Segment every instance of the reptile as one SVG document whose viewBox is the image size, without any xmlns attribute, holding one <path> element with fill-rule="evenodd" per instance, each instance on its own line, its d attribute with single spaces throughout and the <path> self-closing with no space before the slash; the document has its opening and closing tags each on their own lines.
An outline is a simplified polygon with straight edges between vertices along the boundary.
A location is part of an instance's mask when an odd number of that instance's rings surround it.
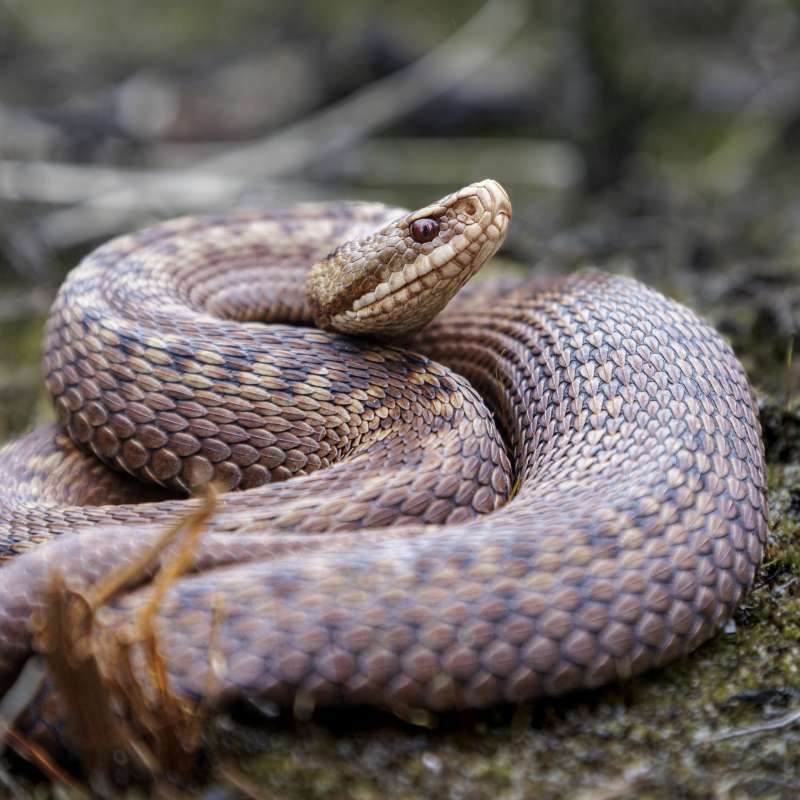
<svg viewBox="0 0 800 800">
<path fill-rule="evenodd" d="M 289 708 L 355 704 L 440 711 L 530 700 L 628 678 L 690 652 L 722 627 L 754 580 L 766 541 L 765 467 L 756 409 L 747 377 L 728 344 L 692 311 L 629 278 L 591 270 L 564 277 L 478 280 L 456 293 L 502 244 L 512 213 L 508 195 L 497 182 L 485 179 L 413 212 L 375 203 L 327 203 L 172 220 L 113 240 L 87 256 L 65 281 L 45 330 L 44 370 L 59 421 L 6 446 L 0 455 L 0 693 L 8 689 L 35 647 L 30 628 L 56 567 L 72 587 L 88 587 L 141 558 L 169 522 L 199 506 L 196 494 L 212 483 L 224 490 L 183 575 L 172 582 L 155 611 L 158 645 L 174 695 L 217 708 L 244 696 Z M 115 636 L 148 602 L 161 556 L 97 616 L 90 636 L 102 666 L 112 669 Z"/>
</svg>

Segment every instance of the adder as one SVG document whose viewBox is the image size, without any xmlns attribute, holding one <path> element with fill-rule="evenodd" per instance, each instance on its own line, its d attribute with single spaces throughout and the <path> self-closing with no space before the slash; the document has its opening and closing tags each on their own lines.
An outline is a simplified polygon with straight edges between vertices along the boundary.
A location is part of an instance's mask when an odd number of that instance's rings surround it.
<svg viewBox="0 0 800 800">
<path fill-rule="evenodd" d="M 113 240 L 88 256 L 65 280 L 47 325 L 44 364 L 59 421 L 4 448 L 0 461 L 0 693 L 12 683 L 33 648 L 29 623 L 56 568 L 72 586 L 85 587 L 137 560 L 169 522 L 201 502 L 187 497 L 212 482 L 226 489 L 184 575 L 173 583 L 157 609 L 156 630 L 172 693 L 217 708 L 237 697 L 255 697 L 286 707 L 355 704 L 434 711 L 520 701 L 631 677 L 695 649 L 723 625 L 754 580 L 766 537 L 765 469 L 757 415 L 747 378 L 727 343 L 693 312 L 629 278 L 590 271 L 552 280 L 477 281 L 444 306 L 502 243 L 511 217 L 511 202 L 499 183 L 485 179 L 414 212 L 371 203 L 308 204 L 284 210 L 177 219 Z M 116 633 L 146 603 L 152 588 L 142 576 L 98 616 L 91 636 L 102 668 L 110 669 Z"/>
</svg>

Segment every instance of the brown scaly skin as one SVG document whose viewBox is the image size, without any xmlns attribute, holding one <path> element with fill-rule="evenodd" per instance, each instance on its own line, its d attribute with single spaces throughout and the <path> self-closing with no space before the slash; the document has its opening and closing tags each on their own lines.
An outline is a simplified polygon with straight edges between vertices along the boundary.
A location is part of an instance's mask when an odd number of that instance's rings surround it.
<svg viewBox="0 0 800 800">
<path fill-rule="evenodd" d="M 294 326 L 223 322 L 215 317 L 309 322 L 303 287 L 309 266 L 343 241 L 403 229 L 396 210 L 370 206 L 311 206 L 278 214 L 172 221 L 98 249 L 67 281 L 48 328 L 47 379 L 63 424 L 81 447 L 115 466 L 178 491 L 213 478 L 250 490 L 225 496 L 194 558 L 195 574 L 174 582 L 158 612 L 159 640 L 175 693 L 218 706 L 236 696 L 258 697 L 286 707 L 363 703 L 398 709 L 476 707 L 561 693 L 631 676 L 692 650 L 719 629 L 753 581 L 766 538 L 765 476 L 759 428 L 747 379 L 727 344 L 692 312 L 627 278 L 587 272 L 552 282 L 480 286 L 455 302 L 413 340 L 411 351 Z M 107 491 L 118 506 L 76 506 L 99 498 L 85 486 L 98 469 L 91 458 L 44 430 L 0 452 L 0 546 L 7 557 L 76 527 L 84 530 L 21 555 L 0 569 L 0 692 L 11 683 L 32 647 L 25 621 L 39 608 L 52 566 L 57 563 L 78 587 L 136 559 L 168 519 L 197 502 L 179 499 L 131 506 L 133 484 L 106 471 Z M 146 585 L 114 601 L 95 622 L 94 638 L 101 665 L 113 665 L 115 632 L 149 597 Z M 211 632 L 221 669 L 216 681 L 208 681 Z M 501 426 L 511 463 L 488 410 L 472 386 L 483 394 Z"/>
</svg>

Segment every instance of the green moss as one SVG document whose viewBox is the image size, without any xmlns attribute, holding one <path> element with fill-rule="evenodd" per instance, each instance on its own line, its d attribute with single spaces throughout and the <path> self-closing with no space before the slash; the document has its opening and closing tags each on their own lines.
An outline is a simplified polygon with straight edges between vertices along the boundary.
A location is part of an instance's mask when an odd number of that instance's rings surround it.
<svg viewBox="0 0 800 800">
<path fill-rule="evenodd" d="M 46 399 L 42 384 L 41 370 L 39 366 L 41 341 L 44 319 L 40 314 L 0 324 L 0 341 L 3 345 L 0 354 L 0 442 L 34 425 L 49 419 L 51 414 L 49 403 Z"/>
</svg>

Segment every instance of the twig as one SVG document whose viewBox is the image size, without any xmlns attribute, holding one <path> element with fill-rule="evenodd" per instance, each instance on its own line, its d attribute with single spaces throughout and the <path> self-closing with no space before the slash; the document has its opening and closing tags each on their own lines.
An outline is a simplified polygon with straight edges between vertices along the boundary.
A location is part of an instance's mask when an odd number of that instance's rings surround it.
<svg viewBox="0 0 800 800">
<path fill-rule="evenodd" d="M 45 676 L 45 668 L 41 658 L 35 656 L 28 659 L 15 682 L 0 700 L 0 758 L 8 745 L 21 756 L 34 764 L 53 781 L 62 783 L 74 789 L 79 788 L 73 779 L 59 768 L 46 753 L 14 730 L 14 724 L 36 698 L 44 684 Z M 22 797 L 26 796 L 4 769 L 0 766 L 0 782 L 15 796 Z"/>
<path fill-rule="evenodd" d="M 733 729 L 716 734 L 698 738 L 697 743 L 719 742 L 744 736 L 748 736 L 781 729 L 792 726 L 800 721 L 800 709 L 778 718 L 765 722 L 743 728 Z"/>
<path fill-rule="evenodd" d="M 69 788 L 76 800 L 86 796 L 81 784 L 69 774 L 60 768 L 46 751 L 12 729 L 9 733 L 8 739 L 9 743 L 15 752 L 34 766 L 54 784 L 61 784 Z"/>
<path fill-rule="evenodd" d="M 0 703 L 0 756 L 2 756 L 8 736 L 17 718 L 21 715 L 34 699 L 40 690 L 44 681 L 45 673 L 44 666 L 40 658 L 30 658 L 26 663 L 17 679 L 9 690 L 4 694 Z"/>
<path fill-rule="evenodd" d="M 184 205 L 224 202 L 236 196 L 245 184 L 241 178 L 205 171 L 142 169 L 52 162 L 5 159 L 0 162 L 0 197 L 4 200 L 61 204 L 81 202 L 103 201 L 105 208 L 128 208 L 133 207 L 124 201 L 133 194 L 137 195 L 140 207 L 142 197 L 168 204 L 177 200 Z"/>
<path fill-rule="evenodd" d="M 510 183 L 530 184 L 556 189 L 571 188 L 582 178 L 584 166 L 579 152 L 566 142 L 499 137 L 473 138 L 381 137 L 362 143 L 355 161 L 337 159 L 327 172 L 335 178 L 348 180 L 355 177 L 361 184 L 451 184 L 459 179 L 464 163 L 491 159 L 497 178 Z M 143 204 L 165 208 L 176 207 L 189 211 L 234 201 L 250 185 L 251 176 L 239 176 L 206 170 L 121 168 L 88 164 L 37 161 L 0 160 L 0 200 L 64 204 L 109 201 L 110 208 L 141 209 Z M 308 194 L 312 185 L 293 180 L 259 181 L 258 195 Z M 135 190 L 128 199 L 120 190 Z"/>
</svg>

